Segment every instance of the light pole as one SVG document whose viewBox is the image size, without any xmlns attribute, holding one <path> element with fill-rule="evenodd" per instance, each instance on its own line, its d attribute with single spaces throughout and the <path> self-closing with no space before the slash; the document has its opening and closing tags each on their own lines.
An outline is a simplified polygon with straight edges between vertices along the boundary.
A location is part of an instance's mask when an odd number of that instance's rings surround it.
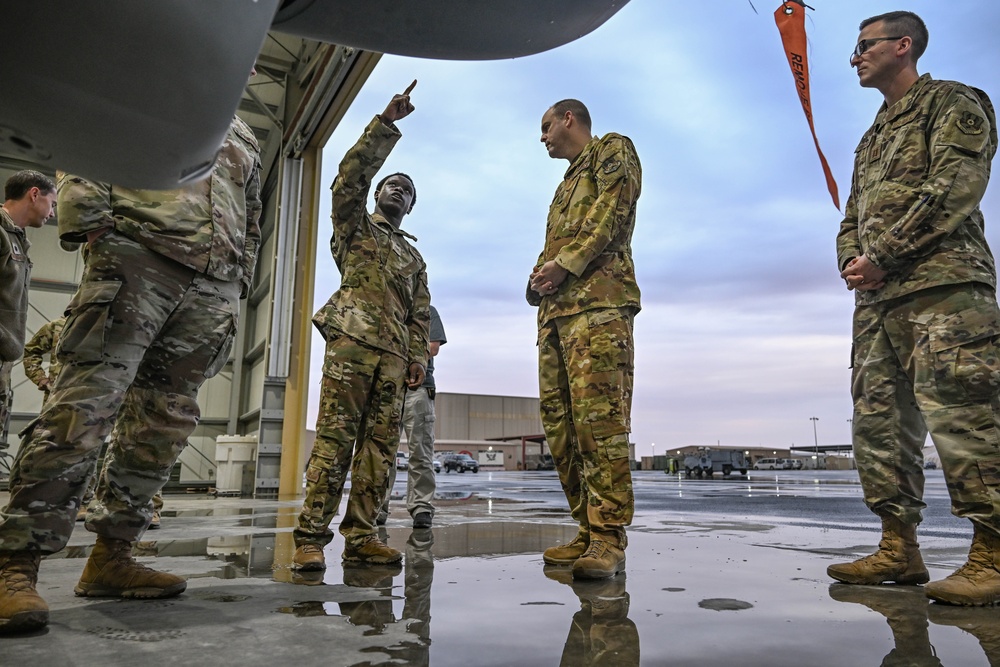
<svg viewBox="0 0 1000 667">
<path fill-rule="evenodd" d="M 817 470 L 819 469 L 819 456 L 818 443 L 817 426 L 816 422 L 820 419 L 817 417 L 810 417 L 810 419 L 813 423 L 814 433 L 815 461 L 815 465 Z"/>
</svg>

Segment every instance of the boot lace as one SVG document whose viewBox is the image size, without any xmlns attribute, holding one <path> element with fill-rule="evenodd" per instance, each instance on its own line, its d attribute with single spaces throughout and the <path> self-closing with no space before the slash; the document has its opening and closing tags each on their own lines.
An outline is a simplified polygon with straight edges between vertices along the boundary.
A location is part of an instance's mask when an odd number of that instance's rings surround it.
<svg viewBox="0 0 1000 667">
<path fill-rule="evenodd" d="M 593 558 L 598 559 L 602 557 L 607 549 L 607 545 L 604 541 L 597 539 L 592 539 L 587 549 L 581 557 L 582 558 Z"/>
<path fill-rule="evenodd" d="M 0 572 L 0 576 L 4 580 L 4 584 L 7 590 L 12 593 L 22 592 L 28 590 L 34 590 L 37 580 L 37 566 L 32 567 L 30 563 L 16 561 L 11 559 Z"/>
<path fill-rule="evenodd" d="M 886 566 L 886 559 L 894 563 L 897 562 L 896 551 L 888 538 L 884 537 L 880 541 L 877 550 L 873 553 L 854 561 L 854 564 L 861 567 L 878 566 Z"/>
<path fill-rule="evenodd" d="M 129 544 L 125 543 L 124 547 L 113 549 L 109 556 L 109 560 L 114 561 L 131 570 L 144 573 L 157 573 L 153 569 L 135 560 L 131 553 L 131 549 Z"/>
<path fill-rule="evenodd" d="M 951 575 L 953 577 L 961 577 L 973 581 L 978 580 L 983 573 L 990 572 L 995 573 L 990 554 L 977 543 L 970 550 L 968 560 Z"/>
</svg>

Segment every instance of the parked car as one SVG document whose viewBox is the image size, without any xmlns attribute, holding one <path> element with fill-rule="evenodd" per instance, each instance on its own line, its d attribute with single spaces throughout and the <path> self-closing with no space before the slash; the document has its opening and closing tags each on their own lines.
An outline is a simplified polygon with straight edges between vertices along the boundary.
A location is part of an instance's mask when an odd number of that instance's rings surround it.
<svg viewBox="0 0 1000 667">
<path fill-rule="evenodd" d="M 779 470 L 783 468 L 783 463 L 782 459 L 774 458 L 762 458 L 753 464 L 753 470 Z"/>
<path fill-rule="evenodd" d="M 463 473 L 467 471 L 471 471 L 475 473 L 479 473 L 479 464 L 470 456 L 466 454 L 449 454 L 442 458 L 442 466 L 445 472 L 449 473 L 453 471 Z"/>
<path fill-rule="evenodd" d="M 794 470 L 801 470 L 803 467 L 803 463 L 801 459 L 783 459 L 783 469 Z"/>
<path fill-rule="evenodd" d="M 435 473 L 440 473 L 442 468 L 441 462 L 438 458 L 434 458 L 432 462 L 432 466 Z"/>
<path fill-rule="evenodd" d="M 396 457 L 396 470 L 407 470 L 409 466 L 408 461 L 409 457 L 407 453 L 403 452 L 397 452 Z"/>
</svg>

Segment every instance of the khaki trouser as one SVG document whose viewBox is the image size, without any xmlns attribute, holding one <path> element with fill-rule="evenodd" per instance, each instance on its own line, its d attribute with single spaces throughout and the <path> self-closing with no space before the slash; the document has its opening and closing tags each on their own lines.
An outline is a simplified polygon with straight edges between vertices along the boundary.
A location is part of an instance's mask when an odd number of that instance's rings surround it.
<svg viewBox="0 0 1000 667">
<path fill-rule="evenodd" d="M 403 429 L 406 434 L 409 453 L 406 499 L 407 512 L 414 518 L 418 513 L 428 512 L 433 514 L 434 508 L 432 503 L 436 487 L 436 481 L 433 466 L 435 417 L 434 402 L 427 388 L 421 387 L 414 390 L 407 390 L 404 397 L 403 422 Z M 389 515 L 389 499 L 396 477 L 396 468 L 394 464 L 390 469 L 384 501 L 380 509 L 379 518 L 383 519 Z"/>
</svg>

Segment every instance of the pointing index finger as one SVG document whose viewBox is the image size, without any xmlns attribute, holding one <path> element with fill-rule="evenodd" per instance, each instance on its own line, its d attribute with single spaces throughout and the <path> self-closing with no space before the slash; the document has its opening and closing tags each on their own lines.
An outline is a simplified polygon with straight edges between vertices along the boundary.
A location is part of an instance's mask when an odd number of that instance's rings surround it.
<svg viewBox="0 0 1000 667">
<path fill-rule="evenodd" d="M 417 84 L 417 80 L 415 78 L 412 83 L 406 88 L 403 94 L 404 96 L 408 96 Z"/>
</svg>

